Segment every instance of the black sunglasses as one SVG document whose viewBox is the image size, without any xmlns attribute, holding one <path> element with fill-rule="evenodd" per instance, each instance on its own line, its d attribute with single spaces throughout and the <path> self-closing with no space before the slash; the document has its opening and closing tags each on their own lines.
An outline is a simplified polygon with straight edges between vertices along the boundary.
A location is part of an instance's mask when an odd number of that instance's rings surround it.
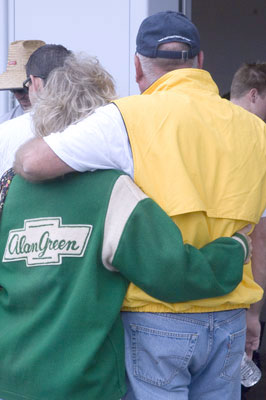
<svg viewBox="0 0 266 400">
<path fill-rule="evenodd" d="M 23 88 L 14 89 L 10 89 L 10 91 L 14 94 L 18 94 L 22 95 L 23 94 L 27 94 L 29 89 L 29 85 L 31 84 L 31 79 L 30 77 L 26 79 L 23 83 Z"/>
<path fill-rule="evenodd" d="M 29 85 L 31 84 L 31 79 L 30 77 L 26 79 L 23 83 L 23 88 L 15 89 L 11 89 L 10 91 L 14 94 L 27 94 L 29 89 Z"/>
<path fill-rule="evenodd" d="M 32 82 L 30 77 L 28 77 L 23 83 L 23 88 L 28 90 L 30 85 L 31 85 Z"/>
</svg>

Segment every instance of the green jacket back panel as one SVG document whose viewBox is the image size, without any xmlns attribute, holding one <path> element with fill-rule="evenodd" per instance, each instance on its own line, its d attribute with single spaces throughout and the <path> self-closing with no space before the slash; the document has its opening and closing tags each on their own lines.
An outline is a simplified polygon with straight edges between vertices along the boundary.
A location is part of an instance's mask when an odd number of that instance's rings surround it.
<svg viewBox="0 0 266 400">
<path fill-rule="evenodd" d="M 0 223 L 0 256 L 2 261 L 0 271 L 0 398 L 4 400 L 119 400 L 125 391 L 124 378 L 124 354 L 123 331 L 119 315 L 121 306 L 130 280 L 150 294 L 164 301 L 171 302 L 222 295 L 234 289 L 242 277 L 244 253 L 241 244 L 229 238 L 219 239 L 200 250 L 183 244 L 180 232 L 174 223 L 152 200 L 147 198 L 127 176 L 114 170 L 82 174 L 73 174 L 57 180 L 35 185 L 15 177 L 10 187 Z"/>
<path fill-rule="evenodd" d="M 103 267 L 99 250 L 99 240 L 102 240 L 105 214 L 113 184 L 119 175 L 111 172 L 101 176 L 100 185 L 98 175 L 90 174 L 90 188 L 86 187 L 87 179 L 85 175 L 63 178 L 66 183 L 56 181 L 34 187 L 16 176 L 8 194 L 1 224 L 1 255 L 4 255 L 7 231 L 17 229 L 8 240 L 9 248 L 1 268 L 1 303 L 0 314 L 1 328 L 0 351 L 1 355 L 0 370 L 0 397 L 11 399 L 44 399 L 48 400 L 79 399 L 118 399 L 124 391 L 124 383 L 123 368 L 124 356 L 121 340 L 123 333 L 119 316 L 119 312 L 127 287 L 127 281 L 122 275 L 109 271 Z M 84 207 L 80 208 L 79 196 L 86 196 L 87 201 L 83 203 Z M 17 256 L 17 261 L 8 262 L 8 257 L 14 260 Z M 34 247 L 36 251 L 30 253 L 30 248 Z M 26 256 L 25 261 L 18 258 Z M 87 251 L 82 255 L 85 246 Z"/>
</svg>

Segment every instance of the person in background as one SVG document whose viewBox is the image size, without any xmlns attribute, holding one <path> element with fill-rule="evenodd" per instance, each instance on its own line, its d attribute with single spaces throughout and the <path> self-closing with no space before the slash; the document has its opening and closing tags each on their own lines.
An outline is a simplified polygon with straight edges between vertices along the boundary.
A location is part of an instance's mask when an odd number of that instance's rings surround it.
<svg viewBox="0 0 266 400">
<path fill-rule="evenodd" d="M 260 118 L 266 123 L 266 62 L 256 62 L 254 63 L 245 63 L 238 69 L 234 75 L 231 86 L 230 95 L 230 99 L 233 103 L 242 107 L 248 111 L 256 115 Z"/>
<path fill-rule="evenodd" d="M 132 281 L 152 296 L 158 297 L 163 301 L 185 301 L 197 298 L 222 295 L 235 288 L 242 278 L 244 258 L 248 261 L 250 255 L 248 249 L 249 238 L 245 234 L 251 227 L 246 228 L 232 238 L 220 238 L 199 250 L 192 246 L 183 244 L 181 233 L 168 216 L 134 184 L 130 177 L 120 171 L 109 170 L 82 174 L 75 173 L 46 183 L 32 184 L 17 176 L 13 178 L 10 170 L 3 178 L 2 216 L 0 222 L 0 256 L 2 261 L 0 279 L 0 316 L 1 324 L 0 347 L 0 398 L 7 400 L 19 399 L 54 400 L 63 399 L 88 400 L 119 400 L 126 390 L 124 366 L 125 362 L 123 326 L 120 317 L 120 310 L 128 285 Z M 116 97 L 112 78 L 93 57 L 79 57 L 72 55 L 65 60 L 64 66 L 52 71 L 33 109 L 33 122 L 36 135 L 47 135 L 56 130 L 60 132 L 68 125 L 79 121 Z"/>
<path fill-rule="evenodd" d="M 247 110 L 266 122 L 266 62 L 255 62 L 253 63 L 245 63 L 235 72 L 232 82 L 230 92 L 230 98 L 231 102 Z M 253 263 L 262 267 L 258 268 L 253 268 L 253 274 L 256 281 L 263 281 L 264 270 L 266 270 L 266 248 L 265 244 L 266 230 L 266 214 L 265 211 L 253 234 L 254 242 L 254 248 Z M 247 317 L 251 319 L 251 323 L 248 323 L 248 329 L 254 328 L 253 334 L 249 334 L 251 342 L 254 337 L 254 340 L 250 347 L 248 354 L 251 358 L 252 354 L 252 350 L 256 350 L 259 345 L 261 335 L 260 326 L 257 321 L 262 309 L 265 300 L 261 300 L 250 307 Z M 263 310 L 263 315 L 266 313 Z"/>
<path fill-rule="evenodd" d="M 24 90 L 27 91 L 32 106 L 41 92 L 51 71 L 63 65 L 65 60 L 72 52 L 61 45 L 51 44 L 45 44 L 32 53 L 24 67 L 25 71 L 23 75 L 24 81 Z M 31 129 L 31 113 L 25 113 L 24 115 L 6 122 L 0 125 L 0 178 L 6 170 L 12 167 L 14 159 L 15 153 L 19 146 L 29 139 L 33 137 L 33 133 Z"/>
<path fill-rule="evenodd" d="M 233 103 L 242 107 L 248 111 L 256 115 L 266 123 L 266 62 L 255 62 L 253 63 L 243 63 L 233 76 L 230 93 L 230 99 Z M 266 247 L 264 239 L 266 235 L 266 215 L 263 216 L 255 232 L 256 237 L 255 244 L 255 251 L 254 256 L 257 262 L 261 264 L 266 270 Z M 248 316 L 249 318 L 251 312 L 256 315 L 259 315 L 261 329 L 261 333 L 259 335 L 259 326 L 257 326 L 257 342 L 253 345 L 254 349 L 258 348 L 261 343 L 265 326 L 266 312 L 265 294 L 264 299 L 252 306 L 249 311 Z M 258 366 L 261 366 L 259 351 L 255 351 L 253 355 L 253 359 Z M 245 393 L 249 391 L 249 388 L 242 388 L 242 399 L 245 400 Z M 255 268 L 254 275 L 257 278 L 256 274 L 257 272 Z M 252 356 L 251 351 L 248 356 Z"/>
<path fill-rule="evenodd" d="M 41 46 L 45 45 L 45 42 L 40 40 L 21 40 L 10 43 L 8 54 L 7 70 L 0 75 L 0 90 L 10 90 L 14 95 L 19 104 L 15 106 L 12 110 L 0 116 L 0 123 L 17 117 L 23 114 L 24 112 L 29 110 L 31 106 L 27 88 L 23 86 L 26 76 L 25 66 L 31 54 Z"/>
<path fill-rule="evenodd" d="M 63 66 L 64 63 L 67 57 L 71 55 L 71 51 L 62 46 L 63 45 L 47 44 L 40 48 L 35 51 L 30 57 L 26 65 L 26 72 L 27 78 L 24 83 L 24 87 L 29 88 L 29 96 L 32 106 L 35 102 L 45 85 L 50 72 L 59 67 Z"/>
<path fill-rule="evenodd" d="M 154 14 L 143 21 L 138 32 L 135 60 L 136 78 L 142 94 L 115 100 L 113 104 L 98 108 L 95 113 L 70 126 L 61 133 L 31 140 L 18 150 L 14 166 L 17 172 L 28 179 L 35 181 L 52 178 L 77 170 L 81 172 L 87 170 L 115 168 L 125 171 L 133 177 L 138 186 L 160 205 L 180 228 L 185 242 L 200 247 L 216 237 L 232 235 L 236 230 L 250 223 L 254 226 L 259 220 L 266 207 L 266 129 L 263 121 L 219 96 L 217 87 L 207 71 L 202 70 L 203 60 L 198 30 L 191 21 L 182 14 L 169 11 Z M 221 398 L 228 400 L 240 400 L 240 365 L 245 346 L 246 308 L 261 299 L 263 291 L 253 279 L 250 264 L 244 268 L 243 279 L 236 289 L 228 295 L 196 301 L 169 303 L 156 301 L 131 283 L 123 307 L 123 319 L 126 333 L 128 390 L 125 399 L 188 399 L 192 400 Z"/>
</svg>

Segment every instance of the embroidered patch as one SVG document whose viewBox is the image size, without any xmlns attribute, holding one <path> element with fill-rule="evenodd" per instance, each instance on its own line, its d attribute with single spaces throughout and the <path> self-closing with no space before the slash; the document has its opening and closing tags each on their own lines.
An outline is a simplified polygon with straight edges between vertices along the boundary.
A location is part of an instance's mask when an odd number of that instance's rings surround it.
<svg viewBox="0 0 266 400">
<path fill-rule="evenodd" d="M 23 229 L 10 230 L 2 262 L 12 262 L 25 259 L 27 267 L 43 265 L 58 265 L 62 264 L 62 257 L 82 257 L 86 249 L 93 227 L 92 225 L 63 225 L 61 217 L 54 217 L 50 218 L 44 218 L 25 220 Z"/>
</svg>

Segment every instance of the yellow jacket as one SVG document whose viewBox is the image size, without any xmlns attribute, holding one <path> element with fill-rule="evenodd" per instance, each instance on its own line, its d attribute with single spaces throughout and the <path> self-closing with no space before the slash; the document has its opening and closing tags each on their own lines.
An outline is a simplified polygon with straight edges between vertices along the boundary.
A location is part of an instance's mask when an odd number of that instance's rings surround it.
<svg viewBox="0 0 266 400">
<path fill-rule="evenodd" d="M 229 236 L 248 223 L 257 223 L 266 206 L 266 125 L 260 119 L 219 96 L 217 87 L 207 71 L 189 68 L 172 71 L 161 77 L 140 96 L 132 96 L 115 101 L 123 117 L 130 140 L 134 162 L 134 178 L 136 183 L 167 212 L 182 231 L 184 241 L 199 247 L 221 236 Z M 152 298 L 131 283 L 124 304 L 124 310 L 159 312 L 207 312 L 246 307 L 262 298 L 262 289 L 254 282 L 250 264 L 244 267 L 243 281 L 231 294 L 221 297 L 176 304 L 167 304 Z"/>
</svg>

